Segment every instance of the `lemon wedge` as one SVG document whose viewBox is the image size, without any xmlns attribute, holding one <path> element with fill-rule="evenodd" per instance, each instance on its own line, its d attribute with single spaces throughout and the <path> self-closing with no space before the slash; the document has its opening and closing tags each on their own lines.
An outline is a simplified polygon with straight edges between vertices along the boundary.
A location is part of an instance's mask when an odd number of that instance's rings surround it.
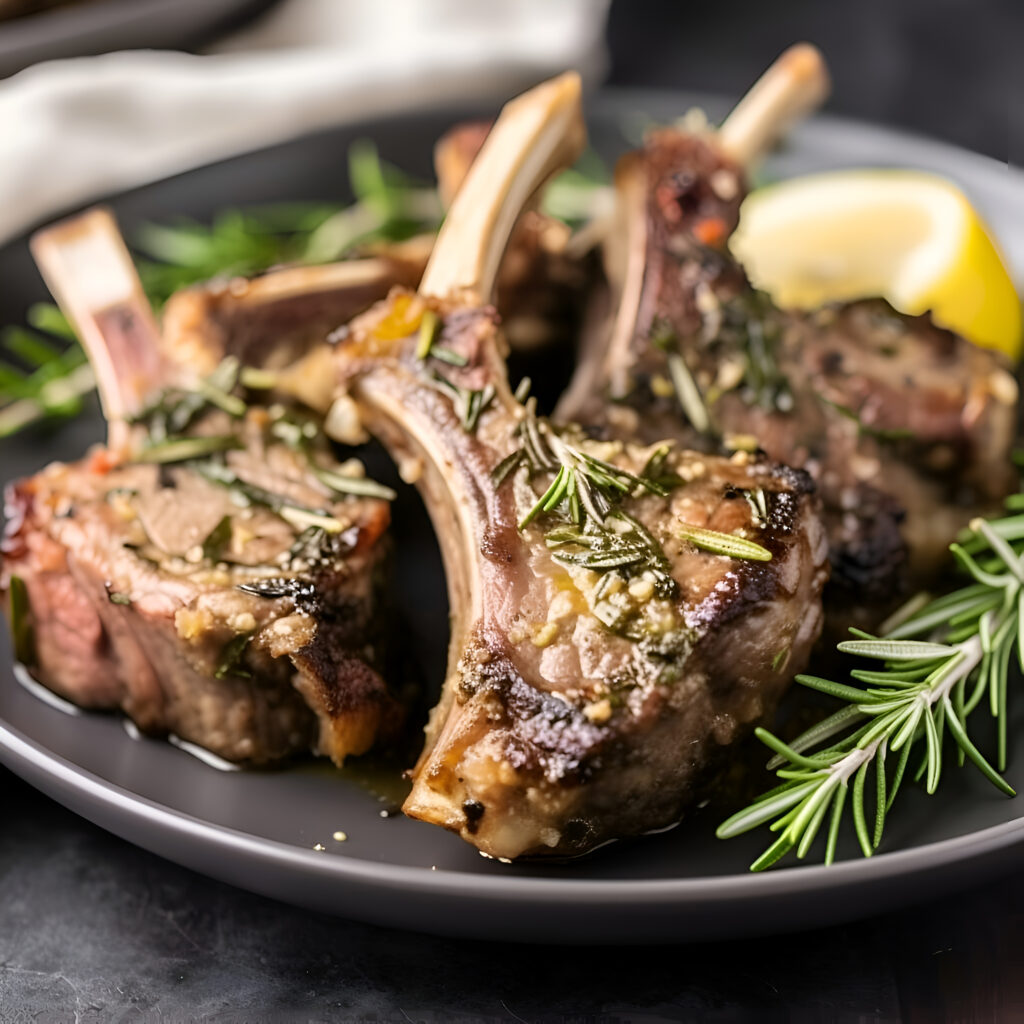
<svg viewBox="0 0 1024 1024">
<path fill-rule="evenodd" d="M 945 179 L 921 172 L 896 170 L 851 170 L 804 176 L 756 190 L 744 201 L 739 226 L 729 245 L 756 285 L 768 291 L 779 305 L 809 309 L 831 301 L 883 296 L 902 312 L 916 315 L 931 310 L 935 320 L 979 345 L 999 350 L 1017 360 L 1021 351 L 1021 303 L 1002 256 L 983 220 L 958 188 Z"/>
</svg>

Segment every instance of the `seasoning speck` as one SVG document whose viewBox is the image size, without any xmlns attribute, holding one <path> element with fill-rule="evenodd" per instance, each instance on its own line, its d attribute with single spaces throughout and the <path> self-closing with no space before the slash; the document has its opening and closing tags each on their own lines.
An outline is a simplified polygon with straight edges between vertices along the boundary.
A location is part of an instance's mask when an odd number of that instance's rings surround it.
<svg viewBox="0 0 1024 1024">
<path fill-rule="evenodd" d="M 319 843 L 314 845 L 313 850 L 319 852 L 324 852 L 326 848 L 323 844 Z"/>
</svg>

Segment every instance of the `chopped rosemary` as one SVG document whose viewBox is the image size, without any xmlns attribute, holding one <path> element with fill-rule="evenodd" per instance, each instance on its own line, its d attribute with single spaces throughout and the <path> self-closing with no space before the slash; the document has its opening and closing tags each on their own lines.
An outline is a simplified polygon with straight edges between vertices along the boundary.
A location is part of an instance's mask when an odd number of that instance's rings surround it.
<svg viewBox="0 0 1024 1024">
<path fill-rule="evenodd" d="M 760 487 L 750 489 L 746 489 L 742 491 L 751 509 L 753 518 L 757 524 L 762 526 L 766 524 L 768 519 L 768 512 L 766 492 Z"/>
<path fill-rule="evenodd" d="M 244 481 L 223 462 L 212 460 L 194 462 L 194 469 L 208 480 L 228 488 L 235 503 L 244 508 L 252 504 L 264 506 L 297 527 L 318 527 L 329 533 L 338 533 L 345 529 L 345 524 L 327 513 L 290 502 L 278 495 Z"/>
<path fill-rule="evenodd" d="M 31 622 L 27 588 L 22 578 L 12 574 L 9 579 L 10 627 L 15 659 L 25 665 L 33 664 L 35 654 L 34 633 Z"/>
<path fill-rule="evenodd" d="M 134 418 L 133 422 L 145 425 L 150 441 L 158 442 L 180 437 L 208 407 L 219 408 L 237 419 L 245 414 L 246 406 L 242 400 L 231 393 L 239 382 L 242 370 L 236 357 L 226 357 L 209 376 L 197 382 L 191 390 L 168 389 L 160 393 L 151 404 Z"/>
<path fill-rule="evenodd" d="M 108 591 L 108 599 L 112 604 L 124 606 L 130 606 L 132 603 L 130 595 L 124 592 Z"/>
<path fill-rule="evenodd" d="M 942 757 L 945 736 L 952 737 L 959 765 L 969 759 L 996 788 L 1010 797 L 1015 793 L 1001 776 L 1007 761 L 1007 692 L 1010 661 L 1024 662 L 1024 514 L 994 520 L 975 520 L 960 542 L 950 546 L 954 557 L 972 582 L 943 597 L 916 599 L 890 619 L 881 638 L 851 629 L 856 638 L 837 645 L 841 653 L 881 663 L 878 667 L 851 669 L 848 682 L 837 682 L 810 675 L 797 676 L 798 683 L 844 701 L 843 707 L 787 745 L 764 728 L 756 734 L 776 755 L 769 763 L 782 783 L 720 825 L 717 835 L 726 839 L 768 823 L 780 836 L 751 867 L 756 871 L 768 868 L 794 849 L 798 858 L 806 857 L 831 810 L 823 860 L 833 863 L 846 802 L 850 798 L 854 831 L 863 854 L 870 857 L 882 842 L 885 825 L 915 749 L 921 754 L 913 777 L 924 781 L 926 793 L 936 793 L 947 758 Z M 997 724 L 995 768 L 969 736 L 969 717 L 985 702 Z"/>
<path fill-rule="evenodd" d="M 339 494 L 376 498 L 388 501 L 392 501 L 398 496 L 394 490 L 369 478 L 350 476 L 317 467 L 313 470 L 318 479 Z"/>
<path fill-rule="evenodd" d="M 556 522 L 545 534 L 545 541 L 557 561 L 602 572 L 621 571 L 633 576 L 646 571 L 652 576 L 656 592 L 665 597 L 673 595 L 677 588 L 666 557 L 658 541 L 637 521 L 619 506 L 626 497 L 647 492 L 664 498 L 671 489 L 658 480 L 636 475 L 595 456 L 565 438 L 545 420 L 538 419 L 532 398 L 516 430 L 523 446 L 509 454 L 492 470 L 491 478 L 497 488 L 520 466 L 525 466 L 531 478 L 543 474 L 553 474 L 552 482 L 520 520 L 520 531 L 542 516 Z M 667 447 L 655 467 L 662 468 Z"/>
<path fill-rule="evenodd" d="M 203 557 L 213 562 L 221 561 L 225 547 L 230 543 L 232 536 L 232 521 L 230 516 L 224 515 L 202 543 Z"/>
<path fill-rule="evenodd" d="M 423 313 L 421 318 L 415 355 L 418 360 L 426 360 L 431 354 L 432 347 L 440 326 L 440 319 L 435 311 L 428 309 Z"/>
<path fill-rule="evenodd" d="M 676 351 L 668 355 L 668 365 L 674 388 L 683 411 L 691 425 L 702 434 L 711 433 L 711 422 L 708 410 L 697 384 L 682 355 Z"/>
<path fill-rule="evenodd" d="M 891 429 L 877 428 L 864 423 L 856 411 L 846 406 L 829 399 L 819 393 L 817 396 L 821 402 L 837 411 L 841 415 L 857 424 L 858 433 L 884 441 L 894 442 L 913 438 L 913 431 L 908 428 L 895 428 Z"/>
<path fill-rule="evenodd" d="M 194 460 L 214 454 L 241 447 L 239 440 L 233 435 L 213 435 L 170 439 L 145 446 L 137 455 L 136 461 L 144 463 L 170 464 Z"/>
<path fill-rule="evenodd" d="M 612 506 L 630 494 L 644 490 L 664 497 L 667 493 L 665 489 L 653 481 L 642 478 L 591 455 L 563 439 L 545 423 L 545 434 L 542 440 L 550 455 L 534 465 L 536 470 L 557 469 L 551 485 L 521 520 L 519 525 L 522 530 L 541 513 L 549 513 L 557 509 L 572 523 L 580 526 L 588 519 L 602 527 Z M 523 446 L 529 459 L 530 445 Z"/>
<path fill-rule="evenodd" d="M 329 533 L 339 533 L 345 528 L 345 524 L 337 518 L 318 510 L 313 510 L 289 503 L 281 502 L 273 510 L 282 518 L 298 528 L 318 527 Z"/>
<path fill-rule="evenodd" d="M 687 540 L 695 546 L 707 552 L 732 558 L 759 561 L 770 561 L 772 557 L 771 552 L 756 542 L 735 535 L 684 524 L 675 528 L 680 538 Z"/>
<path fill-rule="evenodd" d="M 310 602 L 315 597 L 315 587 L 312 581 L 300 578 L 280 577 L 271 578 L 238 585 L 237 589 L 246 593 L 266 599 L 271 600 L 287 597 L 292 599 L 301 604 Z"/>
<path fill-rule="evenodd" d="M 666 443 L 657 447 L 648 460 L 640 475 L 642 479 L 652 482 L 662 488 L 666 493 L 681 485 L 684 481 L 679 475 L 666 469 L 667 460 L 672 448 L 672 444 Z"/>
<path fill-rule="evenodd" d="M 252 674 L 242 666 L 242 660 L 245 652 L 253 636 L 252 632 L 238 634 L 226 643 L 222 649 L 214 673 L 215 678 L 219 679 L 229 676 L 247 678 Z"/>
<path fill-rule="evenodd" d="M 468 365 L 468 359 L 455 351 L 446 347 L 434 345 L 431 351 L 431 355 L 435 358 L 452 366 L 460 368 Z"/>
<path fill-rule="evenodd" d="M 633 576 L 646 572 L 653 578 L 654 592 L 663 597 L 673 597 L 677 588 L 671 573 L 671 567 L 660 544 L 641 524 L 622 510 L 617 509 L 609 513 L 612 529 L 602 529 L 588 521 L 582 529 L 572 524 L 556 527 L 545 534 L 545 541 L 554 558 L 563 564 L 574 565 L 600 572 L 628 568 Z"/>
<path fill-rule="evenodd" d="M 481 416 L 494 400 L 496 393 L 493 385 L 488 384 L 482 389 L 471 389 L 456 384 L 441 374 L 434 373 L 431 380 L 439 389 L 451 396 L 463 430 L 468 433 L 474 433 Z"/>
</svg>

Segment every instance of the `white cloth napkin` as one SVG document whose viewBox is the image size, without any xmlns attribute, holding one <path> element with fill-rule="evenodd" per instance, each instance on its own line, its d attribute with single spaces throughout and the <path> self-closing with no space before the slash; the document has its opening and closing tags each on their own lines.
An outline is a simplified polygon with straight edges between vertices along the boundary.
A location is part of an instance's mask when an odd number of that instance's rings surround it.
<svg viewBox="0 0 1024 1024">
<path fill-rule="evenodd" d="M 62 209 L 195 166 L 321 128 L 402 109 L 421 108 L 465 99 L 498 101 L 552 73 L 575 67 L 591 80 L 604 70 L 603 29 L 608 0 L 286 0 L 262 21 L 219 46 L 217 52 L 199 56 L 164 51 L 130 51 L 40 64 L 0 83 L 0 120 L 5 136 L 0 167 L 0 243 Z"/>
</svg>

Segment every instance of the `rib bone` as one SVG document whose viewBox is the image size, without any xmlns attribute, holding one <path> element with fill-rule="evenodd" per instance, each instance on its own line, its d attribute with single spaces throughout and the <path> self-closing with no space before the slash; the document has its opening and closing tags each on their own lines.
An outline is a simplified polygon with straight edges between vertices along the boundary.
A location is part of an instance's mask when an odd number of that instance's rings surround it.
<svg viewBox="0 0 1024 1024">
<path fill-rule="evenodd" d="M 44 279 L 81 341 L 93 368 L 113 447 L 118 448 L 127 437 L 125 421 L 141 410 L 146 400 L 165 380 L 165 367 L 160 356 L 157 325 L 127 249 L 109 210 L 98 208 L 85 214 L 34 234 L 30 247 Z"/>
</svg>

